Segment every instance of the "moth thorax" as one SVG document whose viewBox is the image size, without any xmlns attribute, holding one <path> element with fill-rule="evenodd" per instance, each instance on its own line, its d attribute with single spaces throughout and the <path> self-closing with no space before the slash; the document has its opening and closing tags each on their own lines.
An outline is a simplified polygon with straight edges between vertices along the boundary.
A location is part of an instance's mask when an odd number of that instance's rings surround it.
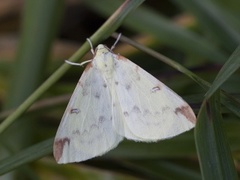
<svg viewBox="0 0 240 180">
<path fill-rule="evenodd" d="M 105 76 L 105 78 L 107 78 L 111 77 L 114 69 L 113 66 L 114 68 L 114 60 L 111 52 L 106 52 L 108 53 L 103 53 L 98 56 L 95 56 L 94 61 L 94 65 L 95 63 L 96 68 L 100 70 L 103 76 Z"/>
</svg>

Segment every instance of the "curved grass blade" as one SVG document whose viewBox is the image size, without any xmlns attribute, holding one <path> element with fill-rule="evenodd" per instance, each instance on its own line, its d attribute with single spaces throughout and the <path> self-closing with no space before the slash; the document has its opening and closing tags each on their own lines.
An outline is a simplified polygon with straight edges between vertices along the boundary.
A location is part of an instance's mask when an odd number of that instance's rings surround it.
<svg viewBox="0 0 240 180">
<path fill-rule="evenodd" d="M 208 98 L 227 80 L 240 66 L 240 46 L 238 46 L 238 47 L 233 53 L 228 60 L 221 69 L 215 79 L 211 86 L 204 97 Z"/>
</svg>

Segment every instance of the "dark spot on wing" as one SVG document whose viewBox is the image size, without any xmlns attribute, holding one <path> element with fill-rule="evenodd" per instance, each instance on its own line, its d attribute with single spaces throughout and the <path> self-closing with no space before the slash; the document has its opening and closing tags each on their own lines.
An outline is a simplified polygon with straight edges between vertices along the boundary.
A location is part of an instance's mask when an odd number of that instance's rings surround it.
<svg viewBox="0 0 240 180">
<path fill-rule="evenodd" d="M 59 161 L 62 156 L 63 151 L 64 147 L 66 144 L 67 142 L 68 147 L 70 143 L 70 139 L 67 137 L 64 138 L 58 139 L 55 140 L 54 145 L 54 156 L 57 162 Z"/>
<path fill-rule="evenodd" d="M 83 87 L 83 85 L 81 81 L 79 79 L 78 84 L 79 86 Z"/>
<path fill-rule="evenodd" d="M 71 133 L 74 134 L 80 135 L 80 131 L 78 129 L 76 130 L 75 130 Z"/>
<path fill-rule="evenodd" d="M 129 115 L 130 114 L 126 111 L 122 113 L 125 115 L 123 116 L 128 117 Z"/>
<path fill-rule="evenodd" d="M 96 92 L 94 96 L 95 98 L 99 99 L 100 97 L 100 92 Z"/>
<path fill-rule="evenodd" d="M 165 105 L 162 109 L 162 113 L 164 113 L 169 110 L 170 110 L 170 107 L 166 106 Z"/>
<path fill-rule="evenodd" d="M 100 116 L 99 119 L 99 123 L 102 123 L 106 120 L 104 116 Z"/>
<path fill-rule="evenodd" d="M 196 122 L 196 118 L 190 106 L 186 105 L 187 106 L 182 106 L 175 109 L 175 114 L 178 114 L 179 113 L 183 115 L 190 121 L 195 124 Z"/>
<path fill-rule="evenodd" d="M 85 136 L 89 133 L 88 132 L 86 129 L 81 133 L 80 134 L 81 136 Z M 82 142 L 83 142 L 83 141 L 82 140 Z"/>
<path fill-rule="evenodd" d="M 99 126 L 95 124 L 93 124 L 90 126 L 90 130 L 95 129 L 99 129 Z"/>
<path fill-rule="evenodd" d="M 170 107 L 168 106 L 164 106 L 162 109 L 162 111 L 165 111 L 170 109 Z"/>
<path fill-rule="evenodd" d="M 89 93 L 87 89 L 88 88 L 83 88 L 82 94 L 83 96 L 87 96 Z"/>
<path fill-rule="evenodd" d="M 152 93 L 156 93 L 156 92 L 161 90 L 160 86 L 159 85 L 154 87 L 153 87 L 151 91 Z"/>
<path fill-rule="evenodd" d="M 114 69 L 115 69 L 119 68 L 119 64 L 115 59 L 114 64 Z"/>
<path fill-rule="evenodd" d="M 148 109 L 144 109 L 143 115 L 145 116 L 151 113 L 150 112 Z"/>
<path fill-rule="evenodd" d="M 104 83 L 103 86 L 105 89 L 107 86 L 107 84 Z"/>
<path fill-rule="evenodd" d="M 162 113 L 158 111 L 157 112 L 156 110 L 155 115 L 160 115 Z"/>
<path fill-rule="evenodd" d="M 125 88 L 127 89 L 125 90 L 129 90 L 131 88 L 131 84 L 126 84 Z"/>
<path fill-rule="evenodd" d="M 80 109 L 76 108 L 72 108 L 70 111 L 71 114 L 78 114 L 80 111 Z"/>
<path fill-rule="evenodd" d="M 115 81 L 115 84 L 118 85 L 120 83 L 117 81 Z"/>
<path fill-rule="evenodd" d="M 134 106 L 132 111 L 135 113 L 141 113 L 141 112 L 138 106 L 134 105 L 136 106 Z"/>
</svg>

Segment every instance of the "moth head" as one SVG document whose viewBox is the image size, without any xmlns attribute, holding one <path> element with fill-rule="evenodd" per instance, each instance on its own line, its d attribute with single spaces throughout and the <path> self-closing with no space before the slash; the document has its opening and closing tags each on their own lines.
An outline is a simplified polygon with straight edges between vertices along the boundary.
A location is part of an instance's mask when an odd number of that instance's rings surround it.
<svg viewBox="0 0 240 180">
<path fill-rule="evenodd" d="M 95 52 L 95 56 L 100 56 L 98 55 L 104 54 L 110 52 L 110 49 L 104 45 L 102 44 L 100 44 L 96 47 Z"/>
</svg>

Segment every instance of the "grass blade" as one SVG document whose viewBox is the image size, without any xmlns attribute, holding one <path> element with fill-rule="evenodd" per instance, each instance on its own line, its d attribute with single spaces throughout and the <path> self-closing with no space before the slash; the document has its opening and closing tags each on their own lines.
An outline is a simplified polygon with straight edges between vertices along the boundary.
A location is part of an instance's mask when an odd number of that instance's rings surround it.
<svg viewBox="0 0 240 180">
<path fill-rule="evenodd" d="M 226 139 L 224 132 L 222 128 L 222 120 L 220 106 L 219 92 L 216 92 L 209 100 L 205 100 L 203 103 L 199 113 L 198 118 L 197 124 L 195 129 L 195 133 L 196 145 L 202 173 L 203 179 L 233 179 L 231 180 L 238 179 L 237 174 L 234 165 L 229 146 Z"/>
<path fill-rule="evenodd" d="M 53 138 L 46 140 L 21 151 L 7 158 L 0 161 L 0 175 L 4 174 L 10 171 L 27 163 L 31 162 L 44 156 L 47 154 L 53 153 L 52 152 L 52 150 Z"/>
<path fill-rule="evenodd" d="M 204 97 L 208 98 L 225 82 L 240 66 L 240 45 L 233 53 L 231 56 L 221 69 L 215 79 L 211 86 Z"/>
</svg>

